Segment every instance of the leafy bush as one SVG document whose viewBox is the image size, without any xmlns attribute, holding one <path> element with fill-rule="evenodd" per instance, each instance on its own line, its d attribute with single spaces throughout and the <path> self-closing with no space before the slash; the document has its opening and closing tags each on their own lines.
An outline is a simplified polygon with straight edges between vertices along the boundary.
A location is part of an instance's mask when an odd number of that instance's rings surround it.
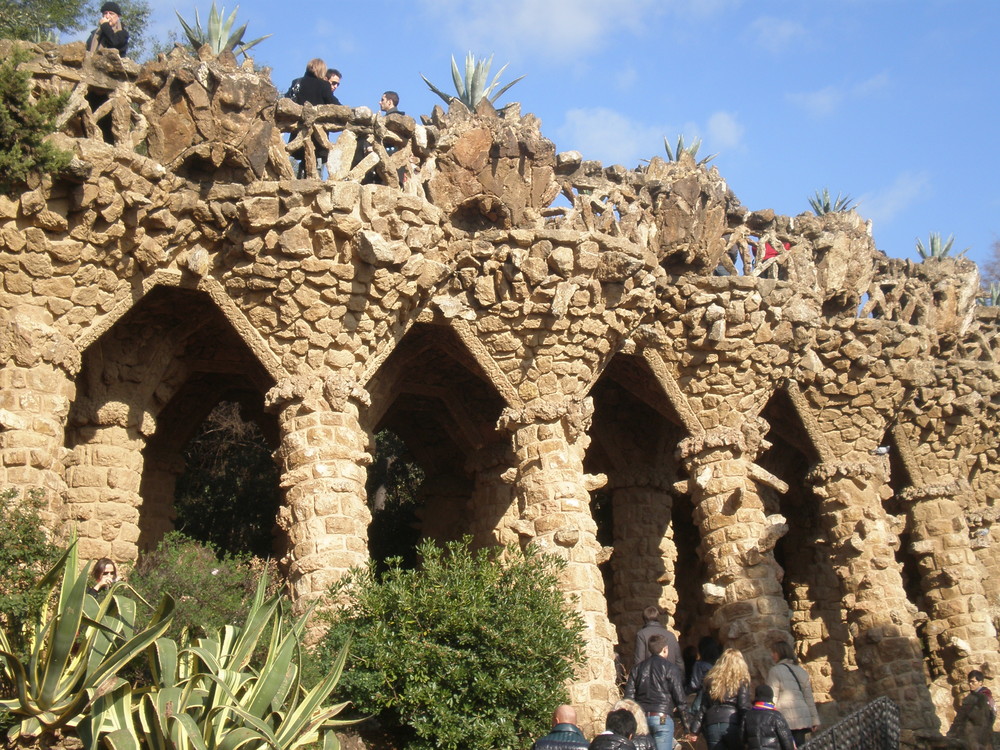
<svg viewBox="0 0 1000 750">
<path fill-rule="evenodd" d="M 330 590 L 331 598 L 342 605 L 324 615 L 331 627 L 316 649 L 316 664 L 323 670 L 353 634 L 350 657 L 340 688 L 363 715 L 374 715 L 410 748 L 512 748 L 529 746 L 532 737 L 545 732 L 553 706 L 565 700 L 565 682 L 582 656 L 582 618 L 565 603 L 556 576 L 565 563 L 560 559 L 514 548 L 471 551 L 469 539 L 439 547 L 429 540 L 419 546 L 420 568 L 404 570 L 396 558 L 380 576 L 373 566 L 353 571 Z"/>
<path fill-rule="evenodd" d="M 54 132 L 56 118 L 67 100 L 69 94 L 40 96 L 36 101 L 32 101 L 30 75 L 27 71 L 18 70 L 19 65 L 29 60 L 30 54 L 15 47 L 0 65 L 0 192 L 11 193 L 22 187 L 30 174 L 58 172 L 69 164 L 73 154 L 56 148 L 45 140 L 45 136 Z"/>
<path fill-rule="evenodd" d="M 48 594 L 36 585 L 55 562 L 62 552 L 48 540 L 39 514 L 44 504 L 41 490 L 30 490 L 22 496 L 12 487 L 0 493 L 0 527 L 5 531 L 0 536 L 0 568 L 4 573 L 0 578 L 0 626 L 8 635 L 9 644 L 16 655 L 26 657 L 28 647 L 25 629 Z"/>
<path fill-rule="evenodd" d="M 280 475 L 264 433 L 257 423 L 243 418 L 239 403 L 221 402 L 208 416 L 184 449 L 185 471 L 178 479 L 176 493 L 177 528 L 189 536 L 210 542 L 217 549 L 228 552 L 247 551 L 264 556 L 272 549 L 276 515 L 281 502 Z"/>
<path fill-rule="evenodd" d="M 254 592 L 261 577 L 273 570 L 275 563 L 248 556 L 218 556 L 212 547 L 173 531 L 163 539 L 154 552 L 143 556 L 129 578 L 130 585 L 148 601 L 157 601 L 166 592 L 176 600 L 176 609 L 171 627 L 167 634 L 170 638 L 181 639 L 185 630 L 191 638 L 212 633 L 225 626 L 240 622 L 246 617 Z M 279 583 L 271 583 L 271 592 L 277 590 Z M 278 576 L 270 575 L 268 580 L 276 581 Z"/>
</svg>

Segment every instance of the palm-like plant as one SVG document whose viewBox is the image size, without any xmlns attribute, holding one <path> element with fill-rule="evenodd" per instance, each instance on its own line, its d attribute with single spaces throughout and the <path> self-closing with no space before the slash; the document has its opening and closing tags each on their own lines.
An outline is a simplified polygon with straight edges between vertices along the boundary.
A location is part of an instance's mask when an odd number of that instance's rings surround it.
<svg viewBox="0 0 1000 750">
<path fill-rule="evenodd" d="M 838 193 L 836 199 L 832 199 L 827 187 L 821 191 L 817 191 L 814 197 L 809 198 L 809 203 L 816 215 L 819 216 L 831 213 L 844 213 L 852 211 L 857 207 L 857 203 L 848 195 L 843 195 Z"/>
<path fill-rule="evenodd" d="M 929 233 L 929 240 L 926 246 L 920 238 L 916 239 L 916 249 L 922 260 L 931 259 L 941 259 L 952 255 L 954 238 L 951 234 L 947 239 L 943 240 L 941 234 L 936 232 Z M 964 248 L 953 257 L 964 257 L 969 248 Z"/>
<path fill-rule="evenodd" d="M 246 55 L 246 51 L 272 35 L 270 34 L 245 43 L 243 39 L 248 24 L 244 24 L 233 32 L 232 29 L 239 6 L 234 9 L 227 19 L 223 20 L 224 6 L 220 11 L 213 0 L 206 27 L 202 28 L 197 10 L 195 10 L 195 22 L 193 28 L 177 13 L 178 18 L 192 47 L 196 51 L 206 44 L 210 45 L 213 52 L 217 55 L 225 51 Z"/>
<path fill-rule="evenodd" d="M 713 154 L 697 161 L 697 154 L 702 143 L 700 139 L 696 138 L 692 144 L 688 146 L 685 144 L 683 135 L 679 135 L 677 140 L 676 149 L 672 149 L 668 139 L 664 136 L 664 145 L 669 161 L 675 162 L 680 160 L 682 154 L 686 153 L 692 157 L 698 166 L 703 166 L 715 158 L 719 154 Z"/>
<path fill-rule="evenodd" d="M 452 76 L 457 95 L 449 95 L 439 89 L 421 73 L 421 77 L 431 90 L 444 100 L 448 104 L 457 99 L 472 111 L 485 97 L 493 105 L 505 92 L 522 79 L 523 75 L 508 83 L 493 94 L 507 65 L 501 67 L 490 84 L 486 85 L 493 59 L 493 54 L 488 58 L 477 59 L 471 51 L 466 55 L 464 77 L 460 71 L 454 56 L 452 56 Z"/>
</svg>

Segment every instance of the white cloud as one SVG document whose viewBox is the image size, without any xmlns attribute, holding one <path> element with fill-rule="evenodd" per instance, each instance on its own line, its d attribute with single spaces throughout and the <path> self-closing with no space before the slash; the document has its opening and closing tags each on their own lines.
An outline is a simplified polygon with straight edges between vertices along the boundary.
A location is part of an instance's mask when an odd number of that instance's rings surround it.
<svg viewBox="0 0 1000 750">
<path fill-rule="evenodd" d="M 807 36 L 805 28 L 797 22 L 771 17 L 761 17 L 751 23 L 748 30 L 753 38 L 752 49 L 761 49 L 774 54 L 780 53 L 795 42 Z"/>
<path fill-rule="evenodd" d="M 663 135 L 666 131 L 662 126 L 645 124 L 632 120 L 618 112 L 606 107 L 572 109 L 567 112 L 563 124 L 555 131 L 559 150 L 576 150 L 581 152 L 585 159 L 595 159 L 607 164 L 621 164 L 630 168 L 637 166 L 640 160 L 663 155 Z"/>
<path fill-rule="evenodd" d="M 452 39 L 461 49 L 504 49 L 504 54 L 512 55 L 533 54 L 548 58 L 575 59 L 591 55 L 605 45 L 611 37 L 622 31 L 634 35 L 643 33 L 651 27 L 653 18 L 668 12 L 680 15 L 704 15 L 718 12 L 736 0 L 674 0 L 670 2 L 658 0 L 510 0 L 504 3 L 469 3 L 465 0 L 417 0 L 424 10 L 441 21 Z M 497 32 L 503 28 L 502 38 Z"/>
<path fill-rule="evenodd" d="M 847 102 L 868 97 L 876 94 L 889 86 L 890 80 L 888 73 L 882 72 L 858 83 L 835 86 L 831 85 L 815 91 L 800 93 L 792 93 L 787 96 L 788 100 L 802 108 L 812 117 L 821 118 L 832 114 Z"/>
<path fill-rule="evenodd" d="M 678 134 L 683 134 L 685 144 L 690 145 L 700 139 L 704 142 L 699 152 L 699 156 L 737 148 L 742 142 L 744 127 L 732 113 L 721 111 L 711 114 L 705 127 L 690 121 L 679 125 L 643 122 L 608 108 L 596 107 L 592 108 L 578 108 L 567 111 L 564 121 L 555 132 L 558 150 L 579 150 L 586 159 L 594 159 L 606 164 L 621 164 L 630 168 L 637 166 L 641 160 L 655 156 L 664 157 L 664 136 L 675 148 Z"/>
<path fill-rule="evenodd" d="M 844 91 L 835 87 L 829 86 L 812 92 L 788 94 L 788 98 L 791 102 L 799 106 L 812 116 L 818 118 L 833 114 L 844 99 Z"/>
<path fill-rule="evenodd" d="M 732 113 L 720 111 L 713 114 L 708 118 L 706 144 L 712 152 L 735 149 L 742 145 L 742 140 L 745 129 Z"/>
<path fill-rule="evenodd" d="M 878 191 L 861 196 L 858 202 L 860 212 L 867 217 L 872 219 L 876 226 L 882 222 L 890 222 L 898 215 L 923 200 L 931 196 L 932 190 L 929 173 L 922 171 L 909 171 L 898 175 L 892 184 Z"/>
</svg>

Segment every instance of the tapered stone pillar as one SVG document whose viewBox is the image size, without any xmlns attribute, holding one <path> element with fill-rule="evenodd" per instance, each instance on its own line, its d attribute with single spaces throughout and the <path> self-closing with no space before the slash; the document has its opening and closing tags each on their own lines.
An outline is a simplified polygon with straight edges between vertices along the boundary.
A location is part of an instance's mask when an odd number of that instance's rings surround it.
<svg viewBox="0 0 1000 750">
<path fill-rule="evenodd" d="M 661 471 L 635 469 L 618 478 L 627 485 L 611 488 L 614 542 L 611 561 L 614 599 L 609 603 L 609 613 L 620 637 L 619 652 L 627 669 L 632 665 L 635 635 L 643 623 L 642 611 L 647 607 L 656 605 L 665 615 L 663 621 L 668 628 L 673 629 L 673 616 L 679 599 L 674 584 L 677 554 L 671 521 L 673 498 L 666 484 L 667 480 Z"/>
<path fill-rule="evenodd" d="M 517 505 L 514 501 L 514 487 L 503 479 L 503 473 L 509 469 L 514 459 L 510 444 L 502 443 L 475 451 L 467 460 L 465 469 L 474 475 L 474 487 L 468 510 L 470 517 L 470 531 L 475 547 L 516 544 L 519 538 L 513 526 L 519 517 Z"/>
<path fill-rule="evenodd" d="M 771 666 L 770 647 L 777 638 L 787 638 L 790 630 L 790 613 L 781 588 L 782 570 L 773 557 L 773 547 L 788 528 L 781 516 L 768 516 L 757 490 L 756 479 L 767 474 L 752 463 L 760 449 L 764 424 L 748 420 L 741 430 L 722 427 L 683 440 L 677 448 L 690 476 L 688 487 L 694 508 L 694 521 L 701 534 L 700 554 L 705 564 L 707 580 L 703 587 L 706 603 L 714 608 L 713 623 L 725 645 L 737 647 L 743 651 L 755 679 L 762 680 Z"/>
<path fill-rule="evenodd" d="M 142 499 L 139 491 L 143 472 L 145 437 L 138 427 L 111 423 L 79 427 L 76 431 L 76 444 L 67 460 L 71 464 L 66 471 L 67 491 L 64 514 L 65 521 L 75 528 L 80 541 L 79 549 L 81 557 L 87 559 L 109 557 L 118 562 L 133 561 L 138 557 L 139 522 Z"/>
<path fill-rule="evenodd" d="M 617 697 L 613 659 L 616 634 L 608 619 L 602 575 L 598 566 L 604 559 L 604 553 L 596 538 L 597 527 L 590 512 L 590 491 L 599 488 L 606 479 L 585 475 L 582 461 L 590 439 L 586 433 L 594 410 L 590 398 L 580 403 L 567 399 L 560 402 L 542 402 L 519 411 L 505 409 L 498 424 L 512 434 L 516 466 L 504 475 L 515 487 L 519 518 L 513 525 L 523 546 L 532 543 L 542 552 L 559 556 L 568 561 L 561 580 L 565 595 L 574 601 L 586 625 L 586 646 L 585 657 L 570 688 L 571 702 L 582 710 L 581 727 L 592 729 L 599 727 L 610 702 Z"/>
<path fill-rule="evenodd" d="M 926 629 L 934 660 L 948 676 L 957 704 L 966 693 L 964 686 L 968 671 L 982 668 L 985 663 L 993 675 L 1000 674 L 997 635 L 990 617 L 983 584 L 983 571 L 972 548 L 968 524 L 957 496 L 971 491 L 965 481 L 906 489 L 901 495 L 909 502 L 908 511 L 912 553 L 916 557 L 929 617 Z"/>
<path fill-rule="evenodd" d="M 303 611 L 311 601 L 324 595 L 332 583 L 353 567 L 364 565 L 368 559 L 368 531 L 371 515 L 366 503 L 365 483 L 371 456 L 367 451 L 369 436 L 359 423 L 359 406 L 367 404 L 368 394 L 348 378 L 336 377 L 306 384 L 283 382 L 267 393 L 268 408 L 278 413 L 280 444 L 276 453 L 281 469 L 281 485 L 285 492 L 284 503 L 278 513 L 278 524 L 287 535 L 289 547 L 287 555 L 288 575 L 297 612 Z"/>
<path fill-rule="evenodd" d="M 882 470 L 868 463 L 830 462 L 817 465 L 807 476 L 821 502 L 816 506 L 829 543 L 831 564 L 837 575 L 858 666 L 866 675 L 870 698 L 886 695 L 900 706 L 902 726 L 912 731 L 934 729 L 937 721 L 927 685 L 920 643 L 913 623 L 912 608 L 906 597 L 899 568 L 894 553 L 899 539 L 892 531 L 880 500 L 880 486 L 886 482 Z"/>
<path fill-rule="evenodd" d="M 75 394 L 74 378 L 80 367 L 80 353 L 52 327 L 52 315 L 44 308 L 22 306 L 0 312 L 0 489 L 14 489 L 21 494 L 37 490 L 43 492 L 45 507 L 42 512 L 44 524 L 50 530 L 58 529 L 61 518 L 61 506 L 66 487 L 64 479 L 64 462 L 67 452 L 63 447 L 70 404 Z"/>
</svg>

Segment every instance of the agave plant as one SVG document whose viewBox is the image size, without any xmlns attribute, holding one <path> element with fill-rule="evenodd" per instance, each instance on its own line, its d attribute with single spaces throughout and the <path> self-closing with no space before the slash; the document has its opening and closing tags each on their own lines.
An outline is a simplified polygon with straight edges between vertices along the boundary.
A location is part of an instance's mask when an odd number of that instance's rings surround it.
<svg viewBox="0 0 1000 750">
<path fill-rule="evenodd" d="M 321 740 L 325 750 L 338 747 L 332 728 L 353 722 L 333 719 L 347 704 L 325 705 L 339 680 L 348 651 L 345 646 L 333 668 L 321 682 L 308 691 L 300 684 L 301 642 L 308 613 L 290 622 L 278 594 L 265 601 L 266 580 L 260 581 L 244 627 L 226 626 L 213 637 L 199 639 L 192 645 L 180 648 L 171 639 L 161 638 L 155 644 L 150 664 L 156 687 L 135 697 L 127 686 L 108 698 L 106 742 L 114 750 L 238 750 L 245 745 L 273 750 L 292 750 Z M 252 663 L 261 641 L 267 637 L 267 650 L 259 667 Z M 122 708 L 134 698 L 132 712 Z M 111 710 L 116 701 L 120 708 Z"/>
<path fill-rule="evenodd" d="M 941 234 L 936 232 L 930 232 L 928 244 L 925 246 L 921 239 L 916 239 L 916 249 L 922 260 L 931 259 L 940 259 L 948 257 L 952 255 L 954 238 L 951 234 L 946 240 L 942 240 Z M 953 257 L 964 257 L 969 248 L 964 248 Z"/>
<path fill-rule="evenodd" d="M 989 287 L 983 289 L 983 294 L 979 299 L 980 304 L 988 306 L 1000 306 L 1000 282 L 994 280 Z"/>
<path fill-rule="evenodd" d="M 696 138 L 690 146 L 686 146 L 683 135 L 679 135 L 677 140 L 676 149 L 672 149 L 668 139 L 664 136 L 664 145 L 669 161 L 675 162 L 680 160 L 682 154 L 686 153 L 692 157 L 698 166 L 703 166 L 715 158 L 719 154 L 713 154 L 697 161 L 697 154 L 701 145 L 701 140 Z"/>
<path fill-rule="evenodd" d="M 431 90 L 449 104 L 456 99 L 460 101 L 470 110 L 474 109 L 484 98 L 489 100 L 492 104 L 511 87 L 522 79 L 523 75 L 512 81 L 493 93 L 507 65 L 502 66 L 488 86 L 486 85 L 493 59 L 493 54 L 488 58 L 476 59 L 471 51 L 466 55 L 464 78 L 453 55 L 452 58 L 452 75 L 457 96 L 447 94 L 439 89 L 421 73 L 421 77 Z"/>
<path fill-rule="evenodd" d="M 173 600 L 166 595 L 145 629 L 135 632 L 135 601 L 119 595 L 121 584 L 116 584 L 100 603 L 88 593 L 87 567 L 78 565 L 77 546 L 75 540 L 38 585 L 41 590 L 58 596 L 53 606 L 48 605 L 52 596 L 43 599 L 35 616 L 29 639 L 30 652 L 26 664 L 12 652 L 7 636 L 0 629 L 0 664 L 8 681 L 14 685 L 13 696 L 0 701 L 0 706 L 21 720 L 9 731 L 11 737 L 36 735 L 43 731 L 76 726 L 98 715 L 94 705 L 118 684 L 117 673 L 130 662 L 140 655 L 166 631 L 174 608 Z"/>
<path fill-rule="evenodd" d="M 246 51 L 272 35 L 270 34 L 245 43 L 243 39 L 248 24 L 244 24 L 233 32 L 232 29 L 239 6 L 235 8 L 228 18 L 223 21 L 224 7 L 220 11 L 213 0 L 206 28 L 202 28 L 197 10 L 195 10 L 195 23 L 193 27 L 187 23 L 179 13 L 175 11 L 179 20 L 192 47 L 196 51 L 206 44 L 210 46 L 215 56 L 225 51 L 246 55 Z"/>
<path fill-rule="evenodd" d="M 819 216 L 831 213 L 844 213 L 852 211 L 858 206 L 849 195 L 843 195 L 838 193 L 836 199 L 832 199 L 827 187 L 821 191 L 817 191 L 814 197 L 809 198 L 809 203 L 816 215 Z"/>
</svg>

